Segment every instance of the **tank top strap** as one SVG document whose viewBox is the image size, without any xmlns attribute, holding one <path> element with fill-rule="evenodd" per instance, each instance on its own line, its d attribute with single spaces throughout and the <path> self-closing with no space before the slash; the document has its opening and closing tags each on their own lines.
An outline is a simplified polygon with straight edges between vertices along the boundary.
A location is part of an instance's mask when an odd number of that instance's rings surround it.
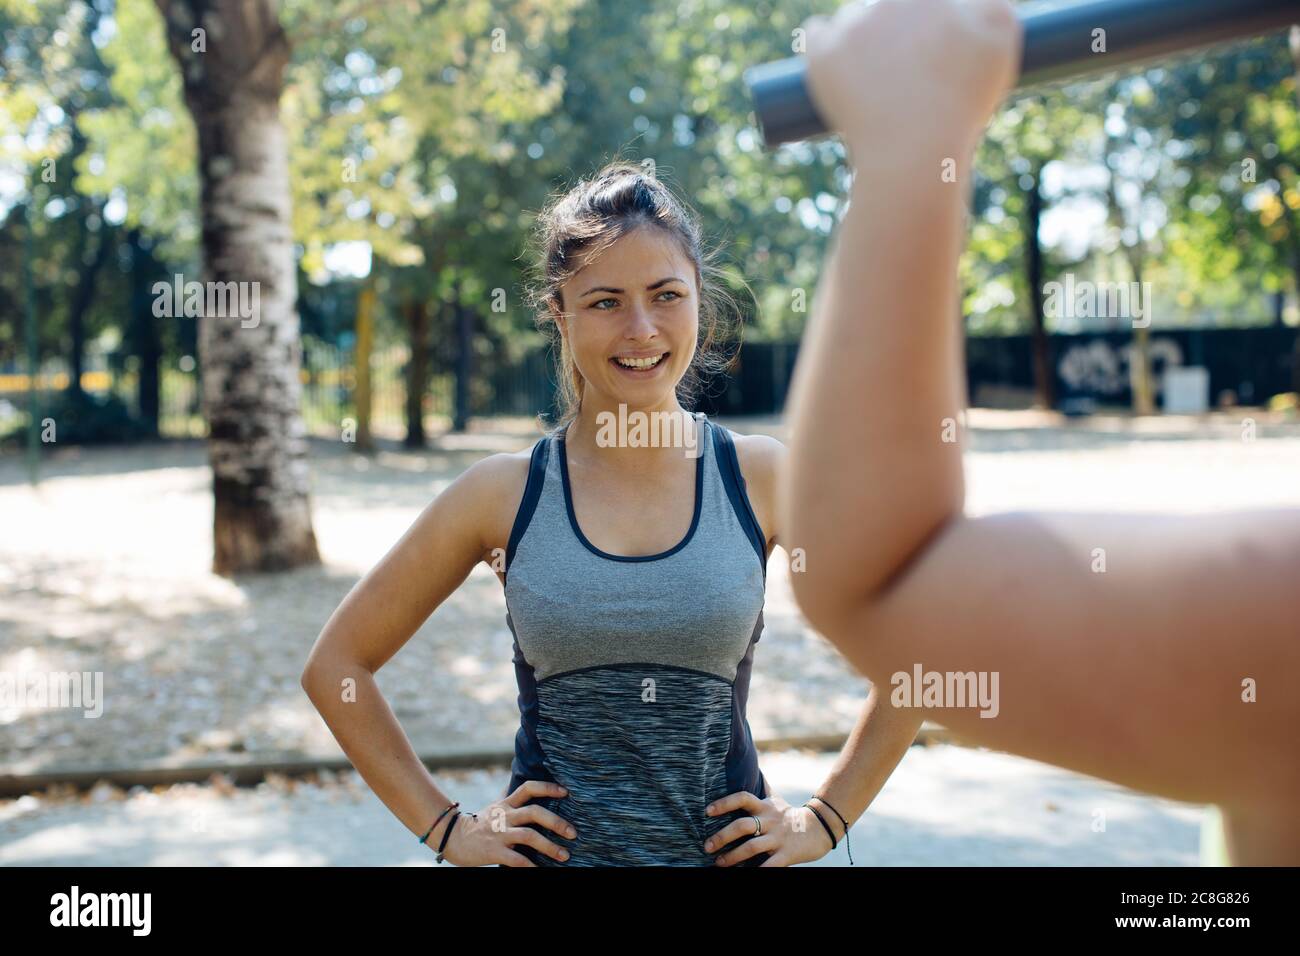
<svg viewBox="0 0 1300 956">
<path fill-rule="evenodd" d="M 737 519 L 759 559 L 761 565 L 766 569 L 766 539 L 749 499 L 747 487 L 737 456 L 734 441 L 728 429 L 710 421 L 701 413 L 696 413 L 706 425 L 710 434 L 711 458 L 716 472 Z"/>
<path fill-rule="evenodd" d="M 547 474 L 550 469 L 550 460 L 555 457 L 552 452 L 553 435 L 545 435 L 533 445 L 524 493 L 514 521 L 508 541 L 505 557 L 505 568 L 509 568 L 519 544 L 531 521 L 546 483 Z"/>
</svg>

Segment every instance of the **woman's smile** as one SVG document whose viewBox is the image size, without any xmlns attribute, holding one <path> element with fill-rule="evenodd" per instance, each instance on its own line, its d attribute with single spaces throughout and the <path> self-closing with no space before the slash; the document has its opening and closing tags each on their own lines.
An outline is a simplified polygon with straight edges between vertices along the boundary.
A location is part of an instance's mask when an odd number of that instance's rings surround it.
<svg viewBox="0 0 1300 956">
<path fill-rule="evenodd" d="M 621 374 L 636 379 L 642 379 L 651 378 L 659 374 L 661 369 L 667 366 L 666 360 L 672 352 L 666 351 L 641 355 L 619 355 L 611 357 L 609 361 Z"/>
</svg>

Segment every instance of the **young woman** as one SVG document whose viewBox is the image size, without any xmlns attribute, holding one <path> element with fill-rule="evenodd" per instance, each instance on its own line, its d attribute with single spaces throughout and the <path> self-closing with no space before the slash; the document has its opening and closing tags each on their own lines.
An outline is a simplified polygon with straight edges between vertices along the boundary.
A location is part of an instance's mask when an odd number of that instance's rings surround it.
<svg viewBox="0 0 1300 956">
<path fill-rule="evenodd" d="M 922 661 L 930 671 L 999 672 L 1002 704 L 996 719 L 983 719 L 976 710 L 947 709 L 932 716 L 973 742 L 1050 762 L 1171 798 L 1220 806 L 1233 863 L 1300 864 L 1300 760 L 1295 749 L 1300 719 L 1300 510 L 1197 516 L 1100 516 L 1048 513 L 965 517 L 961 442 L 944 441 L 963 404 L 956 279 L 972 156 L 985 124 L 1016 76 L 1020 30 L 1007 0 L 882 0 L 871 7 L 855 4 L 807 23 L 809 91 L 822 116 L 843 135 L 855 172 L 849 204 L 821 282 L 792 385 L 790 482 L 781 491 L 782 535 L 807 555 L 807 572 L 791 578 L 797 598 L 812 623 L 873 681 Z M 951 160 L 959 164 L 956 184 L 939 172 Z"/>
<path fill-rule="evenodd" d="M 774 497 L 784 446 L 765 436 L 739 436 L 685 409 L 702 370 L 726 362 L 728 300 L 703 252 L 697 221 L 663 184 L 631 164 L 615 162 L 552 203 L 539 219 L 540 257 L 534 300 L 558 340 L 566 410 L 562 423 L 525 452 L 492 455 L 475 464 L 437 496 L 393 549 L 353 589 L 324 627 L 304 671 L 302 684 L 365 781 L 405 825 L 456 865 L 787 865 L 818 859 L 836 846 L 877 793 L 915 736 L 921 713 L 880 706 L 874 689 L 844 752 L 813 800 L 794 808 L 767 787 L 746 719 L 750 668 L 761 630 L 767 557 L 781 536 Z M 520 723 L 505 799 L 464 814 L 427 774 L 372 677 L 481 560 L 493 568 L 504 586 L 519 692 Z M 340 686 L 355 680 L 355 703 L 341 698 Z"/>
</svg>

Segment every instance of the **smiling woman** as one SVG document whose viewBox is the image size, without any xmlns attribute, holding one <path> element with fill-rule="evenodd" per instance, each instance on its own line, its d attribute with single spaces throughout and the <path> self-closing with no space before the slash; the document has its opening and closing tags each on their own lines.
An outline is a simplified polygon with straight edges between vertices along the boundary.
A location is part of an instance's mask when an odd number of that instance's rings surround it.
<svg viewBox="0 0 1300 956">
<path fill-rule="evenodd" d="M 564 405 L 562 422 L 533 448 L 527 489 L 511 529 L 503 573 L 520 695 L 521 722 L 509 791 L 532 780 L 563 784 L 568 795 L 542 797 L 541 806 L 576 825 L 578 839 L 562 840 L 568 865 L 708 865 L 714 861 L 704 842 L 739 819 L 748 825 L 725 842 L 756 833 L 751 815 L 738 808 L 710 816 L 706 805 L 737 792 L 759 801 L 769 796 L 745 716 L 752 653 L 761 631 L 768 540 L 747 501 L 730 433 L 682 407 L 699 383 L 699 370 L 725 368 L 734 327 L 726 293 L 704 283 L 711 276 L 695 221 L 665 186 L 630 163 L 613 163 L 559 199 L 539 217 L 540 277 L 533 293 L 540 321 L 558 337 Z M 596 420 L 632 415 L 684 418 L 694 454 L 596 440 Z M 555 857 L 525 848 L 520 851 L 537 865 L 555 865 Z M 772 853 L 752 853 L 742 865 L 761 865 Z"/>
<path fill-rule="evenodd" d="M 815 860 L 833 850 L 897 764 L 919 728 L 920 712 L 877 706 L 874 690 L 845 754 L 815 798 L 796 808 L 769 790 L 746 717 L 751 668 L 763 625 L 767 559 L 780 537 L 774 499 L 785 447 L 767 435 L 742 436 L 687 410 L 704 372 L 726 368 L 737 312 L 702 251 L 699 225 L 664 185 L 630 163 L 613 163 L 558 198 L 539 216 L 538 278 L 532 293 L 541 321 L 558 337 L 564 407 L 561 420 L 528 450 L 489 456 L 468 469 L 433 501 L 408 533 L 333 614 L 315 648 L 302 681 L 341 744 L 378 796 L 440 856 L 458 865 L 551 866 L 784 866 Z M 372 675 L 481 560 L 503 583 L 518 689 L 519 722 L 509 784 L 503 799 L 476 813 L 461 814 L 424 771 L 380 697 Z M 667 441 L 636 441 L 646 420 L 673 422 Z M 356 704 L 340 704 L 333 689 L 348 679 L 357 682 Z"/>
<path fill-rule="evenodd" d="M 739 342 L 740 311 L 713 262 L 718 252 L 704 250 L 701 229 L 689 209 L 660 182 L 633 163 L 616 160 L 554 201 L 538 216 L 536 237 L 539 246 L 537 276 L 529 294 L 540 324 L 559 345 L 562 421 L 570 421 L 578 412 L 585 383 L 604 375 L 595 368 L 607 364 L 631 381 L 662 376 L 677 379 L 676 398 L 683 406 L 692 404 L 704 377 L 725 371 L 733 362 Z M 607 339 L 614 320 L 636 309 L 671 320 L 664 326 L 673 332 L 671 340 L 640 349 Z M 609 314 L 610 323 L 573 322 L 569 319 Z M 596 353 L 601 328 L 606 330 L 607 353 Z M 633 285 L 621 278 L 633 274 L 647 278 Z"/>
</svg>

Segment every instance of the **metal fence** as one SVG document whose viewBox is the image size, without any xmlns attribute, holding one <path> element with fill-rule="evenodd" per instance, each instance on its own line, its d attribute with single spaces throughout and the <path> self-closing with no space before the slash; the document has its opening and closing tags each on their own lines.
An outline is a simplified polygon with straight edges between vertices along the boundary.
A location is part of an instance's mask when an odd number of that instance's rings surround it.
<svg viewBox="0 0 1300 956">
<path fill-rule="evenodd" d="M 301 370 L 301 407 L 307 429 L 311 434 L 336 437 L 347 420 L 357 419 L 354 351 L 304 336 Z M 511 363 L 496 363 L 470 379 L 469 410 L 471 416 L 534 415 L 551 409 L 556 391 L 549 350 L 538 349 Z M 183 356 L 178 360 L 164 363 L 160 370 L 158 432 L 164 437 L 205 437 L 207 428 L 202 414 L 199 371 L 193 356 Z M 407 427 L 406 376 L 411 351 L 407 345 L 395 344 L 374 349 L 371 356 L 371 426 L 373 433 L 387 437 L 404 436 Z M 86 356 L 81 382 L 83 390 L 99 401 L 116 400 L 135 418 L 141 417 L 139 360 L 91 351 Z M 25 367 L 15 363 L 0 366 L 0 435 L 11 433 L 26 424 L 30 382 Z M 435 370 L 428 380 L 421 403 L 425 422 L 436 431 L 448 427 L 455 411 L 456 380 L 452 371 Z M 54 407 L 71 380 L 68 363 L 62 358 L 43 361 L 35 378 L 38 418 Z"/>
<path fill-rule="evenodd" d="M 1273 326 L 1257 328 L 1152 331 L 1150 347 L 1158 387 L 1162 370 L 1179 365 L 1199 365 L 1208 369 L 1212 399 L 1228 390 L 1243 404 L 1266 401 L 1272 395 L 1296 390 L 1300 367 L 1296 328 Z M 798 342 L 757 342 L 744 345 L 730 374 L 704 381 L 696 408 L 712 415 L 760 415 L 781 413 L 798 352 Z M 1128 367 L 1131 336 L 1125 333 L 1049 336 L 1049 350 L 1058 400 L 1087 395 L 1102 404 L 1123 405 L 1130 401 Z M 553 356 L 548 348 L 537 348 L 511 362 L 495 360 L 471 376 L 468 405 L 471 416 L 532 415 L 553 413 L 557 394 Z M 307 337 L 303 338 L 302 409 L 310 433 L 336 437 L 347 419 L 356 417 L 353 351 Z M 996 404 L 1000 397 L 1023 398 L 1033 387 L 1030 337 L 970 337 L 966 344 L 968 382 L 972 404 Z M 371 361 L 371 427 L 376 435 L 395 437 L 405 435 L 408 346 L 396 344 L 375 349 Z M 207 433 L 201 412 L 198 371 L 191 356 L 160 369 L 159 433 L 169 437 L 201 437 Z M 81 383 L 90 395 L 116 397 L 133 415 L 140 415 L 138 360 L 90 353 Z M 455 411 L 456 381 L 452 371 L 434 369 L 421 403 L 427 429 L 433 434 L 448 427 Z M 0 366 L 0 434 L 12 432 L 26 419 L 28 378 L 23 370 Z M 66 363 L 54 359 L 41 366 L 37 379 L 38 406 L 47 409 L 69 382 Z"/>
<path fill-rule="evenodd" d="M 1149 351 L 1155 388 L 1159 395 L 1164 370 L 1182 366 L 1198 366 L 1208 370 L 1210 404 L 1229 392 L 1239 404 L 1261 404 L 1278 394 L 1300 390 L 1300 351 L 1296 351 L 1300 329 L 1281 326 L 1268 327 L 1150 330 Z M 1089 334 L 1048 336 L 1048 350 L 1058 403 L 1075 398 L 1090 398 L 1099 404 L 1125 406 L 1131 402 L 1130 371 L 1133 335 L 1128 331 Z M 989 404 L 993 395 L 1032 391 L 1032 339 L 1024 335 L 992 338 L 971 337 L 966 342 L 966 360 L 971 403 Z"/>
</svg>

